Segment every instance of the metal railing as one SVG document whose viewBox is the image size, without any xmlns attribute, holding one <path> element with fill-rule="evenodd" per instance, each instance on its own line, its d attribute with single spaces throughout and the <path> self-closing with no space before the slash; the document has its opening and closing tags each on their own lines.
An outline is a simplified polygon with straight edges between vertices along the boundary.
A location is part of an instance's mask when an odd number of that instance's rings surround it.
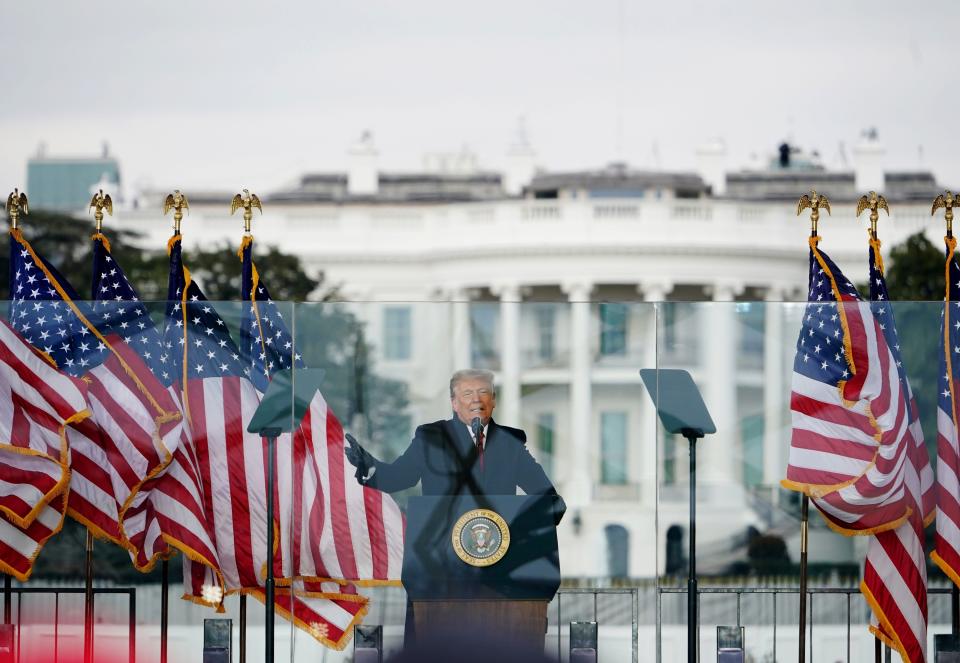
<svg viewBox="0 0 960 663">
<path fill-rule="evenodd" d="M 53 618 L 52 622 L 54 630 L 53 641 L 53 660 L 58 660 L 59 652 L 60 595 L 84 595 L 86 590 L 82 587 L 11 587 L 10 591 L 16 595 L 15 617 L 12 621 L 16 627 L 16 639 L 15 650 L 17 663 L 21 660 L 21 614 L 24 601 L 23 595 L 54 595 Z M 99 595 L 128 595 L 128 663 L 134 663 L 136 659 L 136 588 L 94 587 L 93 592 L 95 597 Z M 96 650 L 96 640 L 94 636 L 94 661 Z M 97 603 L 94 602 L 94 611 Z"/>
<path fill-rule="evenodd" d="M 770 595 L 772 605 L 771 618 L 772 634 L 772 651 L 773 661 L 777 660 L 777 595 L 799 595 L 799 587 L 705 587 L 698 590 L 697 601 L 699 607 L 703 595 L 732 594 L 736 596 L 736 626 L 742 626 L 742 595 Z M 808 588 L 808 606 L 809 614 L 807 631 L 805 637 L 809 639 L 807 648 L 809 660 L 816 660 L 814 631 L 815 627 L 814 614 L 816 595 L 838 595 L 846 597 L 845 615 L 846 623 L 846 663 L 851 662 L 851 619 L 852 611 L 851 596 L 861 594 L 859 587 L 832 588 L 826 587 Z M 686 587 L 657 587 L 656 660 L 661 660 L 662 598 L 664 594 L 687 594 Z M 951 591 L 949 587 L 927 587 L 927 593 L 949 595 Z M 890 648 L 884 647 L 886 653 L 885 660 L 890 660 Z M 698 610 L 698 616 L 703 614 Z"/>
<path fill-rule="evenodd" d="M 639 588 L 634 587 L 626 588 L 559 588 L 555 598 L 557 606 L 557 661 L 562 660 L 562 636 L 564 631 L 563 612 L 562 608 L 564 596 L 593 596 L 592 621 L 598 622 L 598 601 L 600 595 L 629 595 L 631 604 L 631 663 L 638 663 L 639 659 Z"/>
</svg>

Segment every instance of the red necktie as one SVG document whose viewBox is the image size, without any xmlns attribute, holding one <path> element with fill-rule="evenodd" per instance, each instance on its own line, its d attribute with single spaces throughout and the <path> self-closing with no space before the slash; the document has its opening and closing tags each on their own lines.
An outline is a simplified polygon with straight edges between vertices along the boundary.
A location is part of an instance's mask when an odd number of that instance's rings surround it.
<svg viewBox="0 0 960 663">
<path fill-rule="evenodd" d="M 479 428 L 477 435 L 477 445 L 479 452 L 480 468 L 482 472 L 484 469 L 484 433 L 483 428 Z"/>
</svg>

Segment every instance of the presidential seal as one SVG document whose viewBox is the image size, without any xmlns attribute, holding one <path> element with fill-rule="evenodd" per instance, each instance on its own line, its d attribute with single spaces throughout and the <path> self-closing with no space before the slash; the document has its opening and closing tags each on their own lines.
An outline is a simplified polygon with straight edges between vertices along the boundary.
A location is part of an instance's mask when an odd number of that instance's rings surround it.
<svg viewBox="0 0 960 663">
<path fill-rule="evenodd" d="M 454 550 L 460 559 L 471 566 L 484 567 L 497 563 L 507 552 L 510 542 L 510 533 L 506 521 L 496 512 L 486 509 L 476 509 L 464 513 L 456 522 L 452 531 L 452 543 Z"/>
</svg>

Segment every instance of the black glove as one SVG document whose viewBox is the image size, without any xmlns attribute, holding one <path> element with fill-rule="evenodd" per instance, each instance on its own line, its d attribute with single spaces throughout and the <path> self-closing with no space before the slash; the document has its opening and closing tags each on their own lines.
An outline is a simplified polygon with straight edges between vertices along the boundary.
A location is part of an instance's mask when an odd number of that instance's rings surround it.
<svg viewBox="0 0 960 663">
<path fill-rule="evenodd" d="M 348 433 L 345 436 L 347 443 L 345 446 L 345 455 L 347 459 L 356 469 L 355 478 L 362 484 L 376 461 L 374 457 L 362 447 L 352 435 Z"/>
</svg>

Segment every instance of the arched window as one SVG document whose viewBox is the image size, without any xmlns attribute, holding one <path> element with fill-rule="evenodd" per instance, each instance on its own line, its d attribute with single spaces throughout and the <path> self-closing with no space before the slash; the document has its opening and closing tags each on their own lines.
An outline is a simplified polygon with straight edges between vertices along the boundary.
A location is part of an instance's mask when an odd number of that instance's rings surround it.
<svg viewBox="0 0 960 663">
<path fill-rule="evenodd" d="M 614 524 L 605 526 L 605 531 L 607 547 L 607 560 L 608 576 L 616 578 L 629 577 L 629 532 L 624 526 Z"/>
</svg>

